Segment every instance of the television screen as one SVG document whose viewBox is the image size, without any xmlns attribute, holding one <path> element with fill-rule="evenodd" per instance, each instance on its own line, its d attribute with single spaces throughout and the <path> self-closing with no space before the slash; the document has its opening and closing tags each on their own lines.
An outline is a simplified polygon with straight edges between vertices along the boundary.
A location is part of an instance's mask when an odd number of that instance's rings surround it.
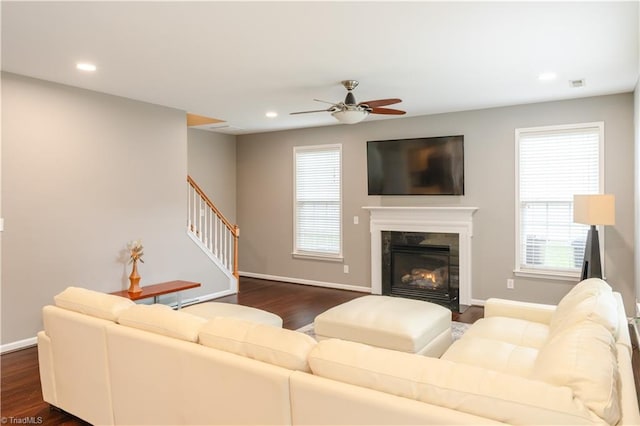
<svg viewBox="0 0 640 426">
<path fill-rule="evenodd" d="M 368 191 L 369 195 L 464 195 L 464 135 L 433 137 L 395 140 L 367 141 Z"/>
</svg>

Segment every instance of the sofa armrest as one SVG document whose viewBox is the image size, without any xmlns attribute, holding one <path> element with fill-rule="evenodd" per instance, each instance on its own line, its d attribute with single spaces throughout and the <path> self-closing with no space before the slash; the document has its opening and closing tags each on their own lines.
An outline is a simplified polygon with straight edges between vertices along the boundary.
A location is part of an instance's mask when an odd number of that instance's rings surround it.
<svg viewBox="0 0 640 426">
<path fill-rule="evenodd" d="M 58 404 L 56 393 L 56 388 L 54 372 L 52 348 L 51 347 L 51 340 L 44 331 L 40 331 L 37 335 L 37 344 L 39 368 L 41 387 L 44 401 L 54 406 Z"/>
<path fill-rule="evenodd" d="M 549 305 L 534 303 L 516 301 L 494 298 L 490 298 L 485 302 L 484 311 L 484 317 L 498 316 L 521 319 L 549 325 L 552 316 L 556 309 L 556 305 Z"/>
</svg>

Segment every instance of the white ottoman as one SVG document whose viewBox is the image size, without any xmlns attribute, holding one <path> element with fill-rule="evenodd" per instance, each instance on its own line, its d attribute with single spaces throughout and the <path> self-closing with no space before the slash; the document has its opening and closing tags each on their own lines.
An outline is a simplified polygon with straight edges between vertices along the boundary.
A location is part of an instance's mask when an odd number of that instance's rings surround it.
<svg viewBox="0 0 640 426">
<path fill-rule="evenodd" d="M 282 327 L 283 322 L 282 318 L 275 314 L 259 309 L 236 304 L 217 302 L 207 302 L 189 306 L 181 309 L 182 312 L 186 312 L 206 319 L 211 319 L 215 317 L 232 317 L 274 326 L 278 327 Z"/>
<path fill-rule="evenodd" d="M 451 326 L 451 311 L 439 305 L 423 301 L 389 296 L 367 295 L 334 307 L 317 316 L 314 322 L 315 333 L 317 339 L 335 338 L 364 343 L 369 345 L 439 358 L 452 343 Z"/>
</svg>

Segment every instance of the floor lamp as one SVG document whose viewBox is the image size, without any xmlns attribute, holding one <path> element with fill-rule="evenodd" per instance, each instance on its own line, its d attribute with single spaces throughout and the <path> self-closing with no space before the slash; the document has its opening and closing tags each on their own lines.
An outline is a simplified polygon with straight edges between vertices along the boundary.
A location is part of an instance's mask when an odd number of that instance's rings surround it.
<svg viewBox="0 0 640 426">
<path fill-rule="evenodd" d="M 586 243 L 581 278 L 582 280 L 593 277 L 602 278 L 602 270 L 598 232 L 596 225 L 615 225 L 615 199 L 614 195 L 608 194 L 593 194 L 591 195 L 574 195 L 573 207 L 574 209 L 574 222 L 586 224 L 590 225 Z"/>
</svg>

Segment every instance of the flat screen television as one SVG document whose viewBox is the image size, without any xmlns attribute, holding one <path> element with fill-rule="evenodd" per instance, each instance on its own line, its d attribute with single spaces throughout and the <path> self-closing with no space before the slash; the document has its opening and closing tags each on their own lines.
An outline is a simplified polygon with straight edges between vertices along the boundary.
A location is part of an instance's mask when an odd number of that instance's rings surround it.
<svg viewBox="0 0 640 426">
<path fill-rule="evenodd" d="M 464 135 L 392 140 L 367 141 L 368 195 L 464 195 Z"/>
</svg>

